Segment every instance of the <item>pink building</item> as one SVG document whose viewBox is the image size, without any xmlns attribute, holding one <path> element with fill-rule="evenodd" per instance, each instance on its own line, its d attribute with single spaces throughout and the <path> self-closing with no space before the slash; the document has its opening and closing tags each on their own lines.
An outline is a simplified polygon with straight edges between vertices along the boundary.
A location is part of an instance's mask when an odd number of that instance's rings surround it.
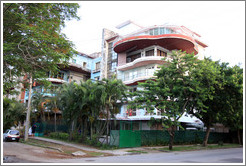
<svg viewBox="0 0 246 166">
<path fill-rule="evenodd" d="M 103 48 L 102 52 L 103 58 L 102 62 L 104 65 L 102 73 L 102 77 L 110 78 L 114 74 L 116 74 L 118 79 L 120 79 L 134 91 L 137 89 L 138 82 L 142 82 L 154 77 L 154 72 L 158 70 L 160 65 L 167 63 L 163 60 L 163 56 L 168 58 L 172 51 L 179 50 L 185 51 L 188 53 L 193 53 L 199 57 L 199 59 L 204 59 L 204 52 L 207 45 L 200 41 L 200 35 L 183 26 L 165 25 L 146 27 L 142 27 L 131 21 L 126 21 L 116 27 L 115 31 L 104 29 L 103 34 Z M 144 109 L 138 110 L 134 110 L 130 115 L 126 105 L 122 105 L 120 113 L 115 117 L 119 120 L 135 120 L 148 121 L 151 117 L 160 118 L 161 116 L 157 110 L 151 114 L 147 113 Z M 198 120 L 195 118 L 194 122 Z M 146 124 L 146 128 L 148 128 Z"/>
</svg>

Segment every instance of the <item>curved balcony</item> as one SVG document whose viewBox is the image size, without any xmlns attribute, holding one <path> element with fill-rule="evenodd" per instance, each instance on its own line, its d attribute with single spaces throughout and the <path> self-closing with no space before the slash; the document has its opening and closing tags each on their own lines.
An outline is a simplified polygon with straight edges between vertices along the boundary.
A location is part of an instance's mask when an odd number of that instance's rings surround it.
<svg viewBox="0 0 246 166">
<path fill-rule="evenodd" d="M 132 79 L 123 81 L 124 84 L 129 85 L 134 85 L 138 82 L 142 82 L 149 79 L 154 78 L 156 78 L 156 76 L 151 75 L 153 76 L 149 75 L 143 75 L 145 76 L 140 76 Z"/>
<path fill-rule="evenodd" d="M 190 53 L 194 52 L 194 54 L 198 54 L 198 48 L 197 48 L 195 40 L 191 37 L 180 34 L 161 34 L 163 35 L 159 35 L 151 36 L 153 35 L 136 36 L 128 37 L 123 39 L 119 41 L 114 44 L 114 51 L 117 53 L 121 53 L 130 50 L 132 51 L 141 49 L 154 45 L 158 45 L 169 50 L 173 50 L 175 49 L 185 51 L 188 53 Z"/>
<path fill-rule="evenodd" d="M 125 71 L 131 69 L 142 66 L 145 66 L 149 64 L 158 64 L 162 65 L 165 61 L 161 59 L 165 58 L 161 56 L 145 56 L 147 57 L 143 57 L 135 59 L 133 62 L 127 63 L 123 65 L 119 66 L 118 67 L 117 69 L 121 71 Z"/>
</svg>

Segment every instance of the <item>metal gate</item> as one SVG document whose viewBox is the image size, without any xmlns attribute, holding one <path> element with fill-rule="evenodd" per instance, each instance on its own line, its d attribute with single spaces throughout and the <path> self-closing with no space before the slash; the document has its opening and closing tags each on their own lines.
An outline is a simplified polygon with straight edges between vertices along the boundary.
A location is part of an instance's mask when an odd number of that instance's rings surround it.
<svg viewBox="0 0 246 166">
<path fill-rule="evenodd" d="M 141 145 L 141 135 L 140 131 L 124 130 L 120 130 L 120 136 L 119 147 L 140 147 Z"/>
</svg>

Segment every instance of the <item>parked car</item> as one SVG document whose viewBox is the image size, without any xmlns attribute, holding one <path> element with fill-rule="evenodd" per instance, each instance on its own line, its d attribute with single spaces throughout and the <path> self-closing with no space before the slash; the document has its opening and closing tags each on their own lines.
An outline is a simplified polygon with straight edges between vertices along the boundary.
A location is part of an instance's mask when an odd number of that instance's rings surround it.
<svg viewBox="0 0 246 166">
<path fill-rule="evenodd" d="M 6 133 L 3 133 L 3 140 L 6 141 L 15 141 L 19 142 L 20 136 L 20 132 L 17 130 L 11 130 L 9 129 L 4 132 Z"/>
</svg>

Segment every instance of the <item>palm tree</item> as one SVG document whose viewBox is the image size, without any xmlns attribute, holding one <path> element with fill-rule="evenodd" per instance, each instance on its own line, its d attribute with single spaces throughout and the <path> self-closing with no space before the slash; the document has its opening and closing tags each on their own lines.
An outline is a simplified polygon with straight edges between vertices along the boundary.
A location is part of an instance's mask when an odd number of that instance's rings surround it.
<svg viewBox="0 0 246 166">
<path fill-rule="evenodd" d="M 84 84 L 84 86 L 87 90 L 86 97 L 86 103 L 85 107 L 88 108 L 88 117 L 90 124 L 90 136 L 91 140 L 93 136 L 93 127 L 95 122 L 99 115 L 102 105 L 102 96 L 104 92 L 104 86 L 101 85 L 97 83 L 92 82 L 91 80 L 87 80 Z"/>
<path fill-rule="evenodd" d="M 45 122 L 45 113 L 44 109 L 45 110 L 44 108 L 45 104 L 47 101 L 47 96 L 43 96 L 45 95 L 42 93 L 34 93 L 34 95 L 32 97 L 32 106 L 36 109 L 38 114 L 40 114 L 40 116 L 43 122 L 44 120 Z"/>
<path fill-rule="evenodd" d="M 110 79 L 102 79 L 102 82 L 100 83 L 104 88 L 101 99 L 103 105 L 106 110 L 106 120 L 107 132 L 106 141 L 108 145 L 109 141 L 108 143 L 109 127 L 109 118 L 114 117 L 114 114 L 118 111 L 118 107 L 117 107 L 120 103 L 121 102 L 126 99 L 126 92 L 127 88 L 123 83 L 121 80 L 116 79 L 116 77 L 114 76 Z"/>
<path fill-rule="evenodd" d="M 72 133 L 74 130 L 74 125 L 76 117 L 77 117 L 78 107 L 77 103 L 78 99 L 78 95 L 77 84 L 73 82 L 72 82 L 68 84 L 63 84 L 63 86 L 61 87 L 59 100 L 58 107 L 62 112 L 63 118 L 70 128 L 69 135 L 69 139 L 72 140 Z"/>
<path fill-rule="evenodd" d="M 60 96 L 59 89 L 50 88 L 52 89 L 51 92 L 52 95 L 49 97 L 48 97 L 46 101 L 47 103 L 48 108 L 54 113 L 54 125 L 55 123 L 54 127 L 56 133 L 56 114 L 61 111 L 59 110 L 58 105 L 58 104 L 60 100 Z"/>
</svg>

